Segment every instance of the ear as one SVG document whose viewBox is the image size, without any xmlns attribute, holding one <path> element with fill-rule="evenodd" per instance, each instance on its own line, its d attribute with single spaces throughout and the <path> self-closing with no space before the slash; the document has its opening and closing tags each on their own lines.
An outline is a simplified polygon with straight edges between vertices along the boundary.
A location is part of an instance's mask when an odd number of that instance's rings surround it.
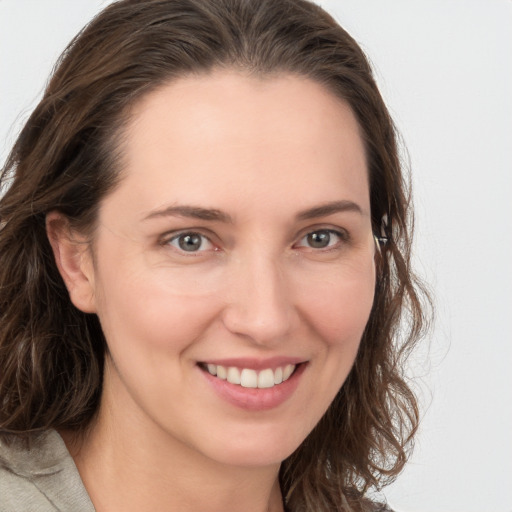
<svg viewBox="0 0 512 512">
<path fill-rule="evenodd" d="M 59 272 L 67 288 L 71 301 L 77 308 L 86 313 L 96 313 L 93 261 L 89 242 L 86 237 L 71 228 L 68 218 L 60 212 L 52 211 L 46 215 L 46 231 Z"/>
</svg>

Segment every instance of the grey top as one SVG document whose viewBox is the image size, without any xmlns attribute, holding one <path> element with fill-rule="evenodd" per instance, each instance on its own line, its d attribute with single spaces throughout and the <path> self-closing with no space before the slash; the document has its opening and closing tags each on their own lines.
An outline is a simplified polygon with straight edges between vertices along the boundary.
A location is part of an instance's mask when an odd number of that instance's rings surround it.
<svg viewBox="0 0 512 512">
<path fill-rule="evenodd" d="M 52 429 L 41 434 L 31 442 L 30 449 L 16 440 L 7 446 L 0 438 L 0 512 L 96 512 L 83 484 L 75 464 L 59 434 Z"/>
</svg>

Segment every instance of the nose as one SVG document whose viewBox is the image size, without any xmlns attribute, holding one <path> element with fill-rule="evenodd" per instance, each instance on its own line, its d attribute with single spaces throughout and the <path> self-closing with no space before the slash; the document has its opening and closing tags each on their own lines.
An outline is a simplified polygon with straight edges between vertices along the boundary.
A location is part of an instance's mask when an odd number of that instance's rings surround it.
<svg viewBox="0 0 512 512">
<path fill-rule="evenodd" d="M 231 269 L 227 285 L 226 295 L 227 301 L 223 313 L 223 322 L 226 328 L 231 332 L 249 339 L 252 343 L 263 346 L 274 346 L 282 342 L 291 331 L 295 318 L 292 296 L 283 270 L 275 258 L 258 255 L 254 255 L 249 258 L 245 258 L 237 262 Z"/>
</svg>

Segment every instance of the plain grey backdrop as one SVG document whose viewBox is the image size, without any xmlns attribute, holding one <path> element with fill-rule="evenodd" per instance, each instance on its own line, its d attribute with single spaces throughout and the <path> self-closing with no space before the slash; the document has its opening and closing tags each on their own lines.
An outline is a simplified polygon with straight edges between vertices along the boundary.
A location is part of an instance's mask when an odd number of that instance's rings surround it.
<svg viewBox="0 0 512 512">
<path fill-rule="evenodd" d="M 512 0 L 325 0 L 320 1 L 363 47 L 372 62 L 382 92 L 408 149 L 413 178 L 416 213 L 416 236 L 415 259 L 418 270 L 434 291 L 438 319 L 428 342 L 417 353 L 411 365 L 421 397 L 423 418 L 414 456 L 397 482 L 383 491 L 392 507 L 399 512 L 512 512 L 512 267 Z M 0 162 L 4 161 L 21 125 L 37 102 L 55 60 L 73 36 L 108 0 L 0 0 Z"/>
</svg>

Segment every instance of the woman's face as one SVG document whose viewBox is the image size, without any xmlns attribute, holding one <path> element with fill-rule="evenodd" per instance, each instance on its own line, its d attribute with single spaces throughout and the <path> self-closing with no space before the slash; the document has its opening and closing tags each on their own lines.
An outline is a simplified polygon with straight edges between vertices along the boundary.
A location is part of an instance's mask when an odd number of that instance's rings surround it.
<svg viewBox="0 0 512 512">
<path fill-rule="evenodd" d="M 102 202 L 94 242 L 94 258 L 84 265 L 91 293 L 88 309 L 98 313 L 109 347 L 102 405 L 120 426 L 128 421 L 142 433 L 155 432 L 197 454 L 224 463 L 248 466 L 276 464 L 292 453 L 321 418 L 349 373 L 372 305 L 375 281 L 374 248 L 370 218 L 369 187 L 363 145 L 355 118 L 348 106 L 314 81 L 290 75 L 259 79 L 234 72 L 218 71 L 209 75 L 182 78 L 151 93 L 136 105 L 125 135 L 122 179 L 118 187 Z"/>
</svg>

